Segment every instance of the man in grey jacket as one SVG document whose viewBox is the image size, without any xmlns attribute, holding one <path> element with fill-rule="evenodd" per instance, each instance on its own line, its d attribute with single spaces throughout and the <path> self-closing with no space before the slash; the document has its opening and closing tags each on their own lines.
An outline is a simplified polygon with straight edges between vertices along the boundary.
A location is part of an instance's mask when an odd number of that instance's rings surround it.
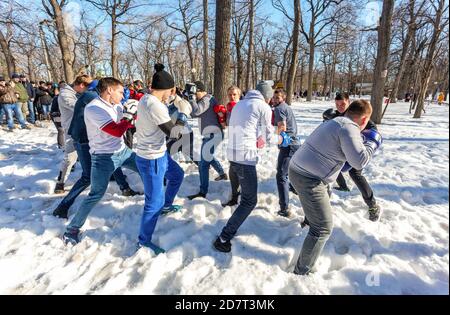
<svg viewBox="0 0 450 315">
<path fill-rule="evenodd" d="M 77 95 L 80 95 L 86 91 L 90 83 L 93 81 L 91 77 L 87 75 L 81 75 L 77 77 L 72 85 L 67 85 L 63 88 L 62 88 L 58 97 L 58 103 L 61 116 L 61 124 L 64 131 L 64 158 L 61 164 L 59 176 L 53 193 L 60 194 L 64 193 L 64 186 L 67 179 L 73 166 L 77 160 L 77 153 L 74 146 L 73 140 L 68 133 L 69 128 L 74 114 L 74 108 L 78 98 Z"/>
<path fill-rule="evenodd" d="M 374 153 L 381 144 L 381 137 L 376 130 L 361 131 L 365 129 L 372 113 L 372 108 L 369 102 L 364 100 L 357 100 L 350 105 L 345 115 L 323 123 L 308 137 L 292 158 L 289 168 L 289 179 L 297 192 L 310 227 L 295 268 L 294 273 L 301 275 L 306 275 L 310 273 L 322 251 L 325 244 L 331 234 L 333 227 L 332 213 L 328 191 L 328 185 L 336 180 L 343 167 L 352 167 L 356 169 L 362 169 L 368 164 Z"/>
<path fill-rule="evenodd" d="M 189 100 L 192 107 L 191 117 L 195 118 L 199 118 L 199 126 L 201 134 L 203 137 L 201 149 L 201 159 L 199 163 L 200 187 L 199 193 L 189 196 L 188 199 L 192 200 L 196 198 L 205 198 L 208 192 L 209 186 L 209 169 L 211 165 L 218 173 L 220 176 L 215 179 L 216 181 L 227 180 L 228 178 L 220 162 L 214 156 L 216 149 L 223 140 L 223 132 L 216 113 L 214 111 L 214 107 L 217 103 L 216 99 L 211 95 L 206 92 L 205 84 L 197 80 L 192 86 L 194 91 L 190 91 L 190 95 Z"/>
</svg>

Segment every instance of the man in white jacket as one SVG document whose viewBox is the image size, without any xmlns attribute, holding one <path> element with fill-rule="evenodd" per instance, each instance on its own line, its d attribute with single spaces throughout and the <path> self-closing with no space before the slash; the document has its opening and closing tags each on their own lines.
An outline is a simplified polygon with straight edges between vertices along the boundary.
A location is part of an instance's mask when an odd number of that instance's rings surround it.
<svg viewBox="0 0 450 315">
<path fill-rule="evenodd" d="M 64 193 L 64 185 L 70 173 L 70 171 L 77 160 L 77 153 L 74 146 L 73 139 L 67 134 L 74 114 L 74 108 L 78 98 L 77 96 L 85 92 L 92 81 L 93 81 L 91 77 L 87 75 L 81 75 L 77 77 L 72 85 L 66 85 L 60 92 L 58 99 L 58 103 L 61 116 L 61 124 L 64 131 L 64 158 L 61 164 L 58 180 L 55 188 L 54 193 L 59 194 Z"/>
<path fill-rule="evenodd" d="M 258 149 L 262 149 L 266 143 L 273 145 L 287 146 L 291 140 L 285 132 L 278 136 L 275 132 L 274 128 L 271 123 L 272 113 L 269 103 L 274 93 L 269 81 L 263 81 L 258 84 L 255 90 L 248 91 L 244 99 L 236 104 L 233 109 L 229 123 L 229 136 L 227 152 L 228 158 L 230 162 L 230 179 L 232 187 L 232 199 L 236 197 L 238 186 L 241 186 L 241 200 L 239 205 L 214 243 L 214 247 L 219 251 L 224 252 L 231 252 L 231 247 L 230 240 L 234 237 L 240 227 L 256 206 L 257 202 L 257 194 L 258 184 L 256 168 L 258 161 Z"/>
</svg>

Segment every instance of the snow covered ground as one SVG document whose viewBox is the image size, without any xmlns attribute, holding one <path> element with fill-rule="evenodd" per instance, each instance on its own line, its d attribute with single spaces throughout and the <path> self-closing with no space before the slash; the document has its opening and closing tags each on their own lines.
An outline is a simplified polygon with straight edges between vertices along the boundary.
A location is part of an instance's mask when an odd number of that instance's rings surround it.
<svg viewBox="0 0 450 315">
<path fill-rule="evenodd" d="M 374 223 L 367 220 L 367 209 L 356 187 L 349 193 L 336 192 L 331 199 L 335 214 L 335 229 L 318 262 L 318 272 L 308 277 L 297 277 L 292 272 L 307 230 L 301 230 L 300 221 L 303 214 L 298 197 L 291 195 L 294 218 L 288 219 L 277 216 L 278 200 L 275 180 L 277 148 L 270 149 L 265 160 L 258 167 L 259 185 L 258 206 L 242 227 L 234 240 L 231 254 L 218 253 L 212 249 L 212 242 L 232 213 L 232 208 L 221 209 L 220 202 L 228 197 L 229 182 L 212 182 L 207 200 L 188 201 L 184 196 L 198 191 L 198 172 L 193 164 L 181 163 L 187 174 L 176 202 L 184 206 L 185 211 L 159 219 L 154 240 L 169 251 L 156 257 L 145 248 L 134 253 L 144 197 L 123 198 L 116 183 L 111 183 L 103 200 L 93 211 L 84 228 L 82 242 L 76 246 L 64 246 L 60 238 L 66 222 L 50 215 L 62 197 L 52 194 L 62 155 L 56 144 L 56 131 L 53 125 L 28 131 L 19 130 L 12 134 L 0 131 L 0 294 L 449 294 L 449 133 L 449 106 L 430 105 L 422 120 L 412 119 L 406 103 L 391 104 L 380 129 L 385 139 L 383 146 L 365 172 L 384 211 L 380 222 Z M 331 103 L 316 102 L 294 104 L 302 140 L 321 122 L 321 114 Z M 143 190 L 138 175 L 125 170 L 132 187 Z M 81 173 L 79 166 L 68 181 L 69 188 Z M 71 214 L 78 206 L 86 191 L 71 209 Z M 211 179 L 217 175 L 211 171 Z"/>
</svg>

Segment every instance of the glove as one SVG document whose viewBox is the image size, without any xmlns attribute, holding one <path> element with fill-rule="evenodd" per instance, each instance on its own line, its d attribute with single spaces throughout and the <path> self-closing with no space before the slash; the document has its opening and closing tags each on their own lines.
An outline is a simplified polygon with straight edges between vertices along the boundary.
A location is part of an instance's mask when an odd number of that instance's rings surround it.
<svg viewBox="0 0 450 315">
<path fill-rule="evenodd" d="M 341 172 L 347 172 L 351 170 L 352 168 L 352 166 L 347 162 L 346 161 L 343 167 L 342 166 Z"/>
<path fill-rule="evenodd" d="M 130 98 L 131 93 L 130 91 L 126 86 L 124 89 L 123 98 L 121 102 L 123 106 Z"/>
<path fill-rule="evenodd" d="M 175 124 L 179 126 L 183 126 L 184 127 L 187 123 L 188 118 L 187 115 L 181 112 L 180 111 L 177 117 L 177 120 Z"/>
<path fill-rule="evenodd" d="M 280 138 L 281 136 L 282 141 L 280 145 L 282 147 L 287 147 L 292 143 L 292 139 L 287 133 L 283 131 L 283 132 L 280 133 Z"/>
<path fill-rule="evenodd" d="M 137 111 L 138 101 L 133 99 L 129 99 L 123 106 L 123 117 L 129 121 L 131 122 L 135 120 L 136 119 Z"/>
<path fill-rule="evenodd" d="M 262 136 L 259 136 L 257 139 L 257 148 L 260 149 L 264 148 L 265 144 L 265 141 Z"/>
<path fill-rule="evenodd" d="M 226 118 L 227 110 L 225 106 L 220 104 L 219 105 L 215 105 L 213 109 L 216 114 L 217 114 L 219 123 L 221 124 L 226 122 Z"/>
<path fill-rule="evenodd" d="M 331 108 L 327 110 L 322 114 L 324 121 L 333 119 L 337 117 L 338 115 L 335 109 Z"/>
<path fill-rule="evenodd" d="M 375 129 L 366 129 L 361 132 L 361 137 L 362 135 L 363 142 L 367 149 L 371 150 L 372 155 L 381 145 L 382 143 L 382 137 L 379 132 Z"/>
<path fill-rule="evenodd" d="M 176 108 L 177 108 L 179 113 L 183 113 L 186 116 L 190 116 L 192 111 L 192 107 L 190 103 L 177 95 L 176 95 L 174 100 L 173 103 Z"/>
</svg>

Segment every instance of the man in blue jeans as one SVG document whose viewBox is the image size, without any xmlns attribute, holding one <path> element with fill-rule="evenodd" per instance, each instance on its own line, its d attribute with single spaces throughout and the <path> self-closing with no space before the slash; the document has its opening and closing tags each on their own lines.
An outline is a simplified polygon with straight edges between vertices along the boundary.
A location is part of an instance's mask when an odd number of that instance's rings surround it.
<svg viewBox="0 0 450 315">
<path fill-rule="evenodd" d="M 69 130 L 69 134 L 74 141 L 74 146 L 77 152 L 78 158 L 82 168 L 82 174 L 81 176 L 71 189 L 69 193 L 61 202 L 53 212 L 53 215 L 57 217 L 67 219 L 68 217 L 68 211 L 77 198 L 91 183 L 91 158 L 89 142 L 86 127 L 84 120 L 84 110 L 87 104 L 88 104 L 100 95 L 97 88 L 98 80 L 94 80 L 89 86 L 87 91 L 78 99 L 75 105 L 73 118 L 70 124 Z M 119 167 L 113 174 L 114 177 L 121 191 L 123 196 L 133 196 L 139 193 L 131 189 L 125 178 L 125 176 Z"/>
<path fill-rule="evenodd" d="M 175 94 L 175 85 L 173 77 L 165 71 L 163 65 L 157 64 L 155 68 L 155 73 L 152 80 L 151 93 L 144 96 L 140 101 L 138 107 L 139 118 L 136 123 L 136 137 L 137 141 L 136 152 L 136 163 L 144 184 L 145 196 L 145 201 L 138 240 L 138 247 L 150 248 L 156 255 L 166 251 L 152 241 L 152 237 L 160 214 L 179 211 L 181 207 L 172 204 L 184 177 L 184 173 L 180 166 L 172 159 L 167 151 L 166 137 L 176 140 L 180 138 L 190 112 L 190 105 L 186 102 L 175 102 L 179 113 L 177 121 L 173 123 L 169 114 L 168 105 L 170 96 Z M 164 177 L 167 181 L 167 189 L 164 193 Z"/>
<path fill-rule="evenodd" d="M 290 217 L 291 214 L 289 210 L 289 192 L 290 184 L 288 178 L 288 169 L 290 161 L 292 157 L 300 145 L 299 139 L 297 137 L 297 124 L 291 107 L 285 102 L 287 94 L 283 89 L 277 89 L 274 94 L 273 100 L 274 106 L 274 123 L 278 134 L 284 132 L 291 137 L 292 141 L 287 147 L 279 147 L 279 153 L 277 161 L 277 171 L 276 178 L 279 197 L 280 210 L 277 212 L 279 216 Z"/>
<path fill-rule="evenodd" d="M 124 89 L 122 84 L 118 79 L 108 77 L 100 80 L 98 84 L 99 97 L 95 99 L 87 105 L 84 111 L 84 116 L 89 142 L 91 157 L 91 189 L 87 197 L 83 201 L 68 226 L 63 238 L 66 243 L 75 244 L 79 242 L 79 233 L 81 228 L 84 224 L 90 212 L 101 199 L 105 193 L 111 176 L 117 168 L 123 166 L 137 172 L 137 168 L 135 162 L 135 153 L 125 145 L 123 135 L 128 129 L 133 127 L 132 121 L 134 121 L 136 110 L 132 111 L 125 106 L 124 109 L 120 103 L 123 98 Z"/>
<path fill-rule="evenodd" d="M 257 200 L 258 181 L 257 176 L 256 165 L 258 161 L 258 149 L 262 149 L 266 143 L 273 145 L 278 144 L 284 147 L 288 146 L 291 140 L 289 136 L 284 132 L 279 135 L 275 134 L 271 121 L 272 117 L 272 111 L 268 105 L 273 95 L 272 84 L 268 81 L 263 81 L 258 84 L 255 90 L 248 91 L 243 100 L 237 103 L 233 109 L 229 123 L 229 139 L 227 151 L 228 158 L 230 162 L 230 178 L 233 191 L 237 191 L 237 186 L 241 186 L 241 199 L 240 203 L 223 229 L 219 237 L 214 241 L 214 246 L 218 251 L 225 252 L 231 252 L 231 240 L 235 235 L 240 227 L 256 206 Z"/>
<path fill-rule="evenodd" d="M 211 95 L 207 93 L 205 85 L 200 81 L 196 81 L 191 87 L 191 91 L 188 91 L 189 95 L 189 100 L 192 106 L 192 117 L 199 117 L 200 131 L 203 137 L 201 149 L 201 159 L 199 165 L 200 185 L 200 189 L 199 193 L 189 196 L 188 199 L 192 200 L 196 198 L 206 198 L 209 187 L 209 170 L 211 165 L 218 173 L 220 175 L 214 180 L 218 181 L 223 180 L 228 180 L 228 177 L 219 161 L 214 156 L 216 149 L 223 140 L 223 134 L 222 127 L 219 122 L 218 117 L 214 110 L 214 106 L 217 105 L 216 99 Z"/>
<path fill-rule="evenodd" d="M 3 77 L 0 77 L 0 105 L 5 112 L 7 117 L 8 131 L 12 132 L 14 128 L 14 113 L 16 117 L 20 124 L 22 129 L 30 129 L 22 114 L 22 112 L 18 104 L 17 96 L 14 90 L 14 82 L 7 83 Z"/>
</svg>

